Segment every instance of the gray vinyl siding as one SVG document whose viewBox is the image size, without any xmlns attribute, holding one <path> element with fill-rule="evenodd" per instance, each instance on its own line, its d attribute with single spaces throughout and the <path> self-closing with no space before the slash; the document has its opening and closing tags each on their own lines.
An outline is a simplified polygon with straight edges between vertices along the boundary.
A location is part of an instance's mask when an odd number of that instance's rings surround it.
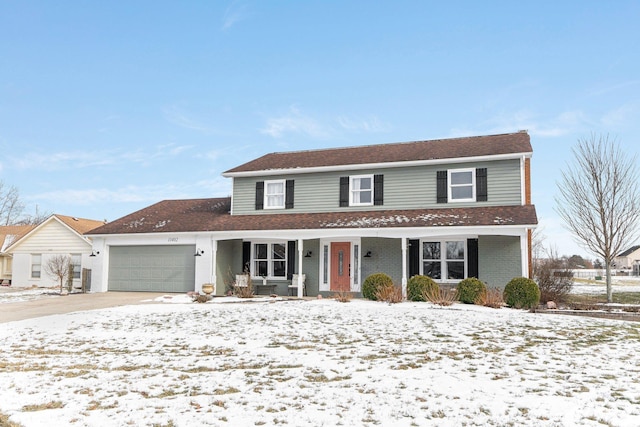
<svg viewBox="0 0 640 427">
<path fill-rule="evenodd" d="M 419 209 L 429 208 L 512 205 L 521 205 L 520 160 L 515 159 L 498 161 L 410 167 L 317 173 L 270 176 L 266 177 L 233 178 L 233 214 L 259 214 L 324 212 L 358 210 Z M 488 173 L 488 202 L 437 204 L 436 199 L 436 173 L 440 170 L 487 167 Z M 339 180 L 341 176 L 362 175 L 384 174 L 384 203 L 380 206 L 339 207 Z M 294 209 L 265 210 L 255 210 L 255 187 L 257 181 L 277 180 L 278 179 L 295 179 Z"/>
<path fill-rule="evenodd" d="M 520 277 L 522 274 L 522 263 L 520 245 L 520 238 L 512 236 L 479 236 L 478 241 L 478 263 L 479 279 L 483 281 L 491 288 L 495 287 L 503 289 L 509 281 L 515 277 Z"/>
</svg>

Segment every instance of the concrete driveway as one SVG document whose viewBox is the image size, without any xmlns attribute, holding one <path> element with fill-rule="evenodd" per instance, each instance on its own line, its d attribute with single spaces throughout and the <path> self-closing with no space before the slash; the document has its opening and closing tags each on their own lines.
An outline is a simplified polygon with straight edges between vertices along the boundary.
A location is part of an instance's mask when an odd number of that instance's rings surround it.
<svg viewBox="0 0 640 427">
<path fill-rule="evenodd" d="M 8 322 L 40 317 L 55 314 L 61 314 L 73 312 L 136 304 L 148 304 L 156 302 L 149 301 L 166 294 L 167 293 L 137 292 L 106 292 L 104 293 L 74 294 L 58 297 L 42 298 L 30 301 L 0 304 L 0 323 Z"/>
</svg>

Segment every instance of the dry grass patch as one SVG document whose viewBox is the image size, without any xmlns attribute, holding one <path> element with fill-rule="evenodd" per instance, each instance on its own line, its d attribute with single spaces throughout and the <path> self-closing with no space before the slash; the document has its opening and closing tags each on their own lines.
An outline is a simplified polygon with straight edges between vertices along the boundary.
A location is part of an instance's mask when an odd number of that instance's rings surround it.
<svg viewBox="0 0 640 427">
<path fill-rule="evenodd" d="M 56 409 L 63 408 L 65 405 L 60 401 L 52 401 L 47 403 L 41 404 L 30 405 L 26 405 L 22 407 L 22 411 L 27 412 L 32 412 L 51 409 Z"/>
</svg>

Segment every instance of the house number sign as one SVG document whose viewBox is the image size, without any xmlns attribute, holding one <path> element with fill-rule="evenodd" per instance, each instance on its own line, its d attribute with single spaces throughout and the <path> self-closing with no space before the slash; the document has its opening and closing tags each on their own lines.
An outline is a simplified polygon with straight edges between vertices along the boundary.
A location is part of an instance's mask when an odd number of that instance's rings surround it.
<svg viewBox="0 0 640 427">
<path fill-rule="evenodd" d="M 177 243 L 179 239 L 180 238 L 174 237 L 172 238 L 168 238 L 168 242 L 171 243 Z"/>
</svg>

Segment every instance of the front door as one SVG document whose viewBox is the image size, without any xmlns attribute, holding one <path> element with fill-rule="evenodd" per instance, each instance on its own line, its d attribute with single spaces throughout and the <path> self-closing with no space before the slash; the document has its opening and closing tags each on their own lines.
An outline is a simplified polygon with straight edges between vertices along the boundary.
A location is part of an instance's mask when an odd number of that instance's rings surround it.
<svg viewBox="0 0 640 427">
<path fill-rule="evenodd" d="M 350 262 L 351 258 L 350 254 L 351 242 L 331 242 L 331 270 L 330 291 L 350 291 Z"/>
</svg>

